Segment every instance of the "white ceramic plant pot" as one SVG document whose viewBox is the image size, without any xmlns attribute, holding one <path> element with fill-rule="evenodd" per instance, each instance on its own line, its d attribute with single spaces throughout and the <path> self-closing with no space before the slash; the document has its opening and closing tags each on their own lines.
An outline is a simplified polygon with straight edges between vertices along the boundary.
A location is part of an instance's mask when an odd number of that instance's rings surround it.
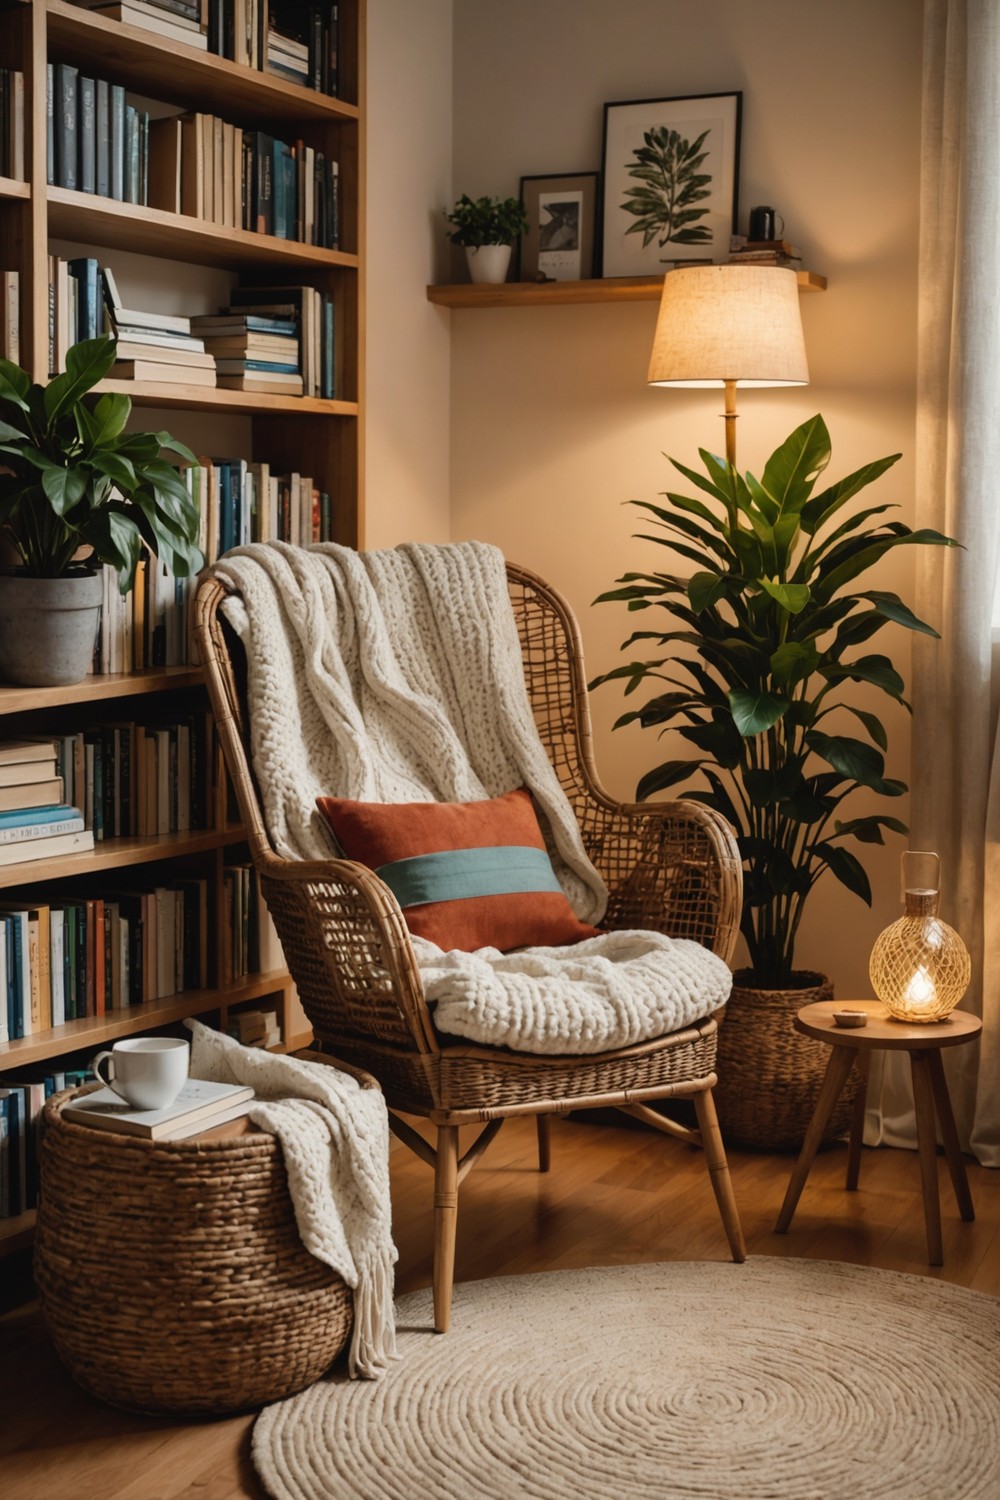
<svg viewBox="0 0 1000 1500">
<path fill-rule="evenodd" d="M 466 247 L 466 256 L 471 279 L 475 283 L 503 283 L 506 279 L 512 249 L 511 245 L 484 245 L 477 247 Z"/>
<path fill-rule="evenodd" d="M 41 579 L 15 573 L 0 576 L 0 681 L 26 686 L 56 686 L 77 683 L 86 676 L 93 654 L 103 598 L 102 574 L 87 572 L 56 579 Z"/>
</svg>

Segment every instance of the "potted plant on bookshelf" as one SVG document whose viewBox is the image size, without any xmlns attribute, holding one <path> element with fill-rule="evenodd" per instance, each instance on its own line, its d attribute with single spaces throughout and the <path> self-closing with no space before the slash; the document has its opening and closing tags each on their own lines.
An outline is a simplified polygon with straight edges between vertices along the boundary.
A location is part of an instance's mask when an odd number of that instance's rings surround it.
<svg viewBox="0 0 1000 1500">
<path fill-rule="evenodd" d="M 503 283 L 507 275 L 513 242 L 527 230 L 528 224 L 525 208 L 519 199 L 512 197 L 505 199 L 484 197 L 474 200 L 464 193 L 445 216 L 453 228 L 449 237 L 452 243 L 465 247 L 470 276 L 474 283 Z"/>
<path fill-rule="evenodd" d="M 0 572 L 0 680 L 31 686 L 64 685 L 82 680 L 92 658 L 103 592 L 100 564 L 115 568 L 122 594 L 131 589 L 143 547 L 162 559 L 176 577 L 188 577 L 202 565 L 197 545 L 199 514 L 176 468 L 162 453 L 166 449 L 193 463 L 195 455 L 166 432 L 125 432 L 132 404 L 126 394 L 93 394 L 93 388 L 107 373 L 116 357 L 116 340 L 107 336 L 74 344 L 68 351 L 65 371 L 41 387 L 20 366 L 0 359 L 0 531 L 19 559 L 19 565 Z"/>
<path fill-rule="evenodd" d="M 905 706 L 904 682 L 887 656 L 863 651 L 866 644 L 889 623 L 936 637 L 894 593 L 861 586 L 860 577 L 891 551 L 904 545 L 958 545 L 934 530 L 914 530 L 899 521 L 872 521 L 894 507 L 883 503 L 845 515 L 844 505 L 897 462 L 898 454 L 872 462 L 814 495 L 814 485 L 831 458 L 830 438 L 820 415 L 799 427 L 768 460 L 759 480 L 701 449 L 706 474 L 672 464 L 706 499 L 667 492 L 668 507 L 633 500 L 667 535 L 645 536 L 695 565 L 690 577 L 669 572 L 629 573 L 597 601 L 621 600 L 653 623 L 624 642 L 667 653 L 618 667 L 591 682 L 624 681 L 626 694 L 653 686 L 653 697 L 616 721 L 674 733 L 694 747 L 694 756 L 667 759 L 644 775 L 636 788 L 640 800 L 700 776 L 701 784 L 683 794 L 724 814 L 738 834 L 745 872 L 741 927 L 750 967 L 737 972 L 720 1037 L 717 1106 L 727 1141 L 761 1149 L 798 1149 L 818 1095 L 826 1053 L 793 1033 L 794 1013 L 810 1000 L 833 997 L 824 975 L 795 969 L 795 945 L 805 902 L 826 872 L 871 905 L 869 878 L 847 843 L 883 843 L 883 829 L 905 834 L 905 824 L 880 812 L 838 817 L 847 798 L 895 798 L 906 792 L 905 783 L 885 776 L 886 731 L 879 716 L 851 701 L 850 684 L 861 683 Z M 828 1129 L 830 1138 L 847 1128 L 851 1098 L 847 1092 Z M 847 714 L 861 727 L 863 739 L 845 732 Z"/>
</svg>

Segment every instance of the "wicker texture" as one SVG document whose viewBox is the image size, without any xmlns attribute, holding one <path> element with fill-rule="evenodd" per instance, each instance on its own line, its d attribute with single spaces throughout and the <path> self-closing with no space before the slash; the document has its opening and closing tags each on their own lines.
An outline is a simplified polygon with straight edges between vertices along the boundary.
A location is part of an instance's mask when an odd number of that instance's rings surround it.
<svg viewBox="0 0 1000 1500">
<path fill-rule="evenodd" d="M 457 1157 L 457 1126 L 474 1120 L 493 1121 L 521 1113 L 558 1113 L 582 1105 L 629 1105 L 679 1094 L 694 1096 L 711 1177 L 734 1259 L 743 1259 L 745 1251 L 711 1096 L 716 1034 L 714 1020 L 642 1045 L 596 1055 L 556 1058 L 460 1044 L 435 1032 L 403 915 L 392 893 L 370 870 L 352 861 L 301 862 L 277 858 L 270 845 L 250 761 L 241 649 L 222 619 L 225 585 L 210 577 L 200 587 L 195 607 L 198 637 L 222 748 L 235 789 L 262 889 L 318 1045 L 376 1076 L 391 1110 L 427 1116 L 438 1128 L 436 1152 L 394 1121 L 393 1129 L 435 1167 L 435 1304 L 438 1329 L 448 1328 L 458 1182 L 464 1170 Z M 701 942 L 729 962 L 736 942 L 742 895 L 742 869 L 735 837 L 725 819 L 695 803 L 618 804 L 603 791 L 597 779 L 579 629 L 565 601 L 528 571 L 508 565 L 508 584 L 521 644 L 526 685 L 541 738 L 576 815 L 587 851 L 610 889 L 606 929 L 646 928 Z"/>
<path fill-rule="evenodd" d="M 301 1390 L 321 1375 L 345 1346 L 352 1322 L 352 1294 L 341 1278 L 305 1250 L 299 1238 L 279 1144 L 272 1135 L 254 1132 L 225 1139 L 157 1143 L 72 1123 L 64 1118 L 61 1107 L 80 1089 L 54 1096 L 44 1108 L 40 1199 L 35 1245 L 35 1273 L 44 1317 L 58 1353 L 78 1384 L 103 1400 L 132 1411 L 218 1414 L 255 1407 Z"/>
<path fill-rule="evenodd" d="M 801 987 L 787 990 L 760 990 L 745 986 L 746 971 L 738 971 L 719 1034 L 718 1051 L 719 1084 L 714 1093 L 720 1122 L 728 1144 L 757 1150 L 781 1152 L 798 1151 L 814 1112 L 829 1057 L 829 1048 L 794 1031 L 795 1015 L 808 1003 L 833 1000 L 833 984 L 823 975 L 804 970 L 796 975 Z M 822 1138 L 827 1143 L 847 1132 L 859 1079 L 853 1069 Z"/>
<path fill-rule="evenodd" d="M 971 960 L 963 941 L 955 931 L 937 916 L 938 892 L 915 892 L 907 891 L 905 915 L 882 932 L 876 940 L 870 959 L 870 977 L 874 992 L 894 1017 L 913 1023 L 931 1023 L 943 1019 L 956 1007 L 966 992 L 971 976 Z"/>
</svg>

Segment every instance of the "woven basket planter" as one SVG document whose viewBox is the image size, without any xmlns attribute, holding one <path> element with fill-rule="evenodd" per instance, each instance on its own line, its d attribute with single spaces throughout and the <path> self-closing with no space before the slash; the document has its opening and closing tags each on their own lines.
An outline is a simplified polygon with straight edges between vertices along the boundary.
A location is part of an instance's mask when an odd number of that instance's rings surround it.
<svg viewBox="0 0 1000 1500">
<path fill-rule="evenodd" d="M 151 1142 L 64 1121 L 60 1109 L 78 1089 L 55 1096 L 45 1107 L 34 1265 L 43 1314 L 58 1353 L 77 1382 L 98 1398 L 132 1411 L 221 1414 L 260 1406 L 296 1393 L 320 1377 L 345 1346 L 353 1316 L 353 1296 L 341 1278 L 303 1248 L 297 1230 L 280 1147 L 274 1136 L 258 1132 L 208 1141 Z"/>
<path fill-rule="evenodd" d="M 795 1014 L 808 1003 L 833 1000 L 833 985 L 824 975 L 804 970 L 794 975 L 801 985 L 782 991 L 754 989 L 745 984 L 749 971 L 737 971 L 719 1034 L 717 1056 L 718 1081 L 714 1094 L 725 1145 L 772 1152 L 798 1152 L 813 1114 L 829 1057 L 829 1048 L 794 1030 Z M 822 1139 L 829 1143 L 847 1131 L 859 1079 L 853 1068 Z"/>
</svg>

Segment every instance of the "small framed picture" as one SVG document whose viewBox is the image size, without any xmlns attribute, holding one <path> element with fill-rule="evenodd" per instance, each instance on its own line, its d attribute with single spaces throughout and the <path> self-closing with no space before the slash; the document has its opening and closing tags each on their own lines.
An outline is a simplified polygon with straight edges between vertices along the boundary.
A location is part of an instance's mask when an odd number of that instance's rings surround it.
<svg viewBox="0 0 1000 1500">
<path fill-rule="evenodd" d="M 520 241 L 520 281 L 553 280 L 583 280 L 593 277 L 598 173 L 585 173 L 522 177 L 520 185 L 521 200 L 526 205 L 529 228 Z"/>
<path fill-rule="evenodd" d="M 652 275 L 680 263 L 722 263 L 728 258 L 731 237 L 737 226 L 739 159 L 742 93 L 734 92 L 604 104 L 602 251 L 601 274 L 606 277 Z"/>
</svg>

